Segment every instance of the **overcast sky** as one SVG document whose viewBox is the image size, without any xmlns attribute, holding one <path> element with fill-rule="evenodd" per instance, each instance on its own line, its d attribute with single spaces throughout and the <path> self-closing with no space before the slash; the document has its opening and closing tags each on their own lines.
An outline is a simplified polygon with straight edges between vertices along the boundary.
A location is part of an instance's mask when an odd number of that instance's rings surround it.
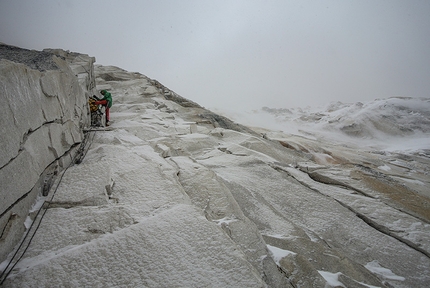
<svg viewBox="0 0 430 288">
<path fill-rule="evenodd" d="M 395 96 L 430 97 L 430 0 L 315 0 L 311 1 L 201 0 L 156 0 L 152 1 L 124 0 L 0 0 L 0 42 L 29 49 L 59 48 L 95 56 L 98 64 L 117 66 L 129 71 L 138 72 L 157 80 L 180 95 L 211 109 L 249 110 L 266 106 L 279 108 L 317 106 L 332 101 L 355 102 Z"/>
</svg>

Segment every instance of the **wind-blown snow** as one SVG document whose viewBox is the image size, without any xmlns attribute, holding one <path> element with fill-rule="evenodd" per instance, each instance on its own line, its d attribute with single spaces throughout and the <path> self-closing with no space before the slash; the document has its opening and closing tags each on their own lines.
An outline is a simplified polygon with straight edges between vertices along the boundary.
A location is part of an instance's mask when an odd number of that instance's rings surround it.
<svg viewBox="0 0 430 288">
<path fill-rule="evenodd" d="M 322 138 L 341 143 L 390 151 L 415 152 L 430 149 L 430 99 L 418 98 L 395 97 L 393 98 L 376 100 L 363 103 L 346 104 L 339 102 L 330 103 L 323 107 L 314 107 L 285 109 L 265 107 L 261 110 L 241 113 L 225 111 L 220 111 L 240 123 L 247 125 L 281 131 L 314 139 Z"/>
</svg>

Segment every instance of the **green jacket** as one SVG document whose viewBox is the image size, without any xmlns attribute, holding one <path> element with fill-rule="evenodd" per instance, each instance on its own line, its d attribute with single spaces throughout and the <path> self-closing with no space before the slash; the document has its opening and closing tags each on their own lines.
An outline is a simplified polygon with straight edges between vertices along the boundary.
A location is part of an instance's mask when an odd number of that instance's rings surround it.
<svg viewBox="0 0 430 288">
<path fill-rule="evenodd" d="M 110 93 L 105 90 L 102 91 L 105 91 L 104 98 L 103 96 L 102 100 L 107 100 L 108 102 L 108 107 L 111 108 L 112 104 L 112 98 L 111 93 Z"/>
</svg>

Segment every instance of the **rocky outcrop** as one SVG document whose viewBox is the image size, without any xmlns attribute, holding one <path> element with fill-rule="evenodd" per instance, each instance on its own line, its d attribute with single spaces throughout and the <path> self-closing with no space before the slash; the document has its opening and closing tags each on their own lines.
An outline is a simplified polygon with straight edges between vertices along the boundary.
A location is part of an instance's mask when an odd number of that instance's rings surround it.
<svg viewBox="0 0 430 288">
<path fill-rule="evenodd" d="M 0 129 L 1 133 L 0 144 L 0 214 L 0 261 L 4 260 L 6 256 L 21 237 L 25 229 L 23 223 L 37 194 L 43 190 L 47 193 L 55 175 L 72 161 L 76 151 L 84 136 L 83 128 L 89 125 L 89 115 L 87 101 L 88 95 L 95 86 L 93 71 L 94 58 L 74 53 L 58 50 L 33 51 L 5 45 L 0 45 L 0 94 L 2 105 L 2 112 L 0 116 Z"/>
</svg>

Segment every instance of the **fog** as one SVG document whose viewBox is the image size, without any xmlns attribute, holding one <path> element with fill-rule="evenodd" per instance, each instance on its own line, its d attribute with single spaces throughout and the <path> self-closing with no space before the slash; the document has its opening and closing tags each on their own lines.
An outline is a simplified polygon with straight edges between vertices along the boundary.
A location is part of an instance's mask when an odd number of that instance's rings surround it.
<svg viewBox="0 0 430 288">
<path fill-rule="evenodd" d="M 395 96 L 430 97 L 430 0 L 400 1 L 396 0 L 382 1 L 365 0 L 357 1 L 183 1 L 110 1 L 0 0 L 0 42 L 29 49 L 59 48 L 95 56 L 98 64 L 118 66 L 129 71 L 136 71 L 158 80 L 173 91 L 210 109 L 222 109 L 239 111 L 269 107 L 299 107 L 323 105 L 331 101 L 355 102 Z"/>
</svg>

